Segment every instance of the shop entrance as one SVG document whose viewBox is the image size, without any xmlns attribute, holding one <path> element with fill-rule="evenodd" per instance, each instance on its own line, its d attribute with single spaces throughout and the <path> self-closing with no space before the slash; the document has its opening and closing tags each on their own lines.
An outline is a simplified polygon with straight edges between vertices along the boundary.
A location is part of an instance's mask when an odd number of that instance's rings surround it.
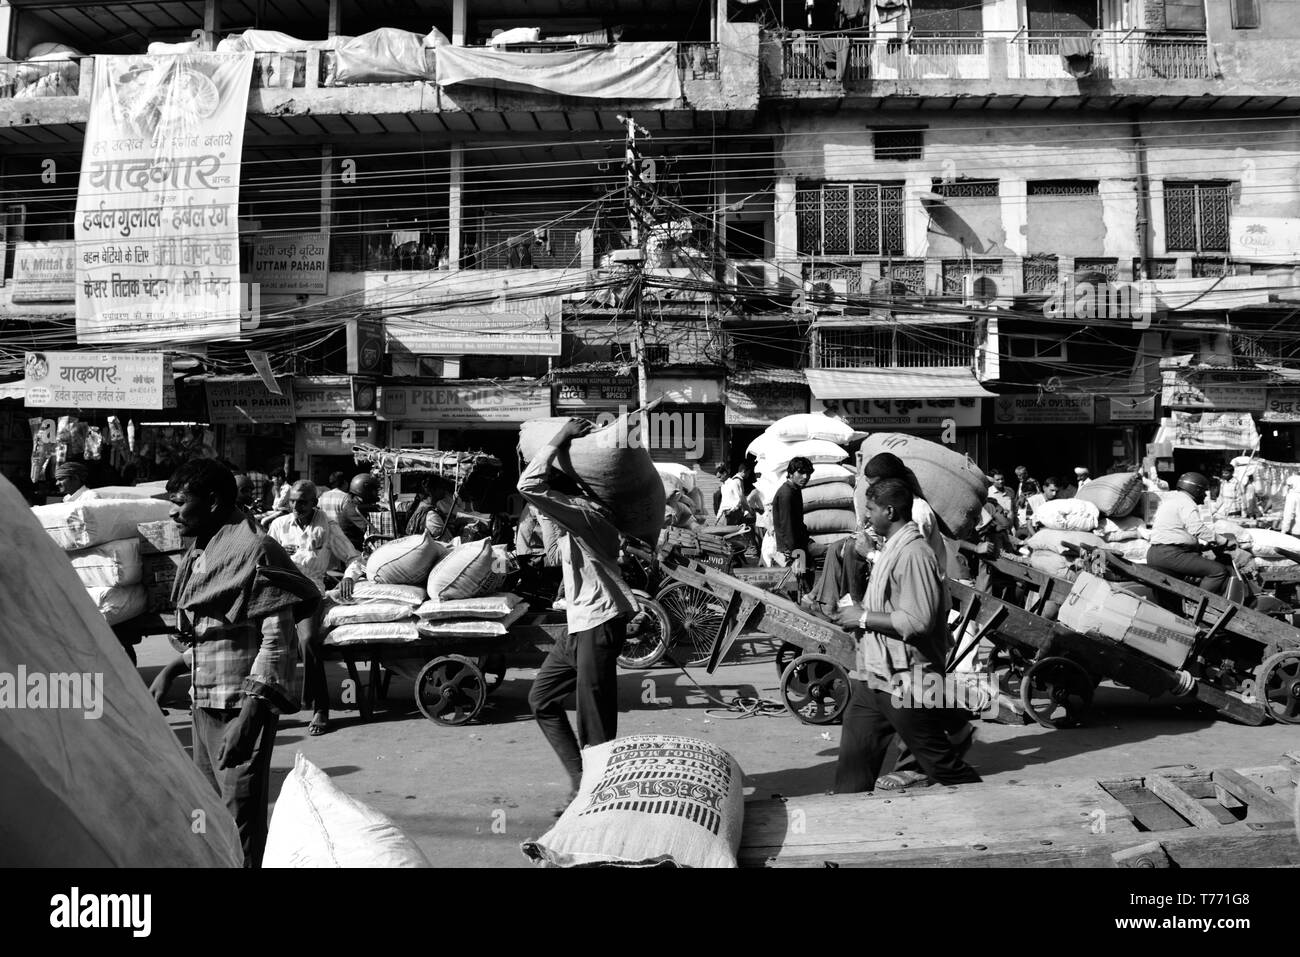
<svg viewBox="0 0 1300 957">
<path fill-rule="evenodd" d="M 335 472 L 342 472 L 349 482 L 353 476 L 367 471 L 365 467 L 357 465 L 352 455 L 322 455 L 314 454 L 309 457 L 309 466 L 306 477 L 316 484 L 321 494 L 329 488 L 329 476 Z"/>
</svg>

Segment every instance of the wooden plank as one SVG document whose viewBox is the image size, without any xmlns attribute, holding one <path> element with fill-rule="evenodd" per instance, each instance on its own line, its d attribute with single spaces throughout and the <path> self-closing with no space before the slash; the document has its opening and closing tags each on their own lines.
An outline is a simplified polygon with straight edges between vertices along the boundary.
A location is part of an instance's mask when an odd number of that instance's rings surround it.
<svg viewBox="0 0 1300 957">
<path fill-rule="evenodd" d="M 1131 812 L 1135 821 L 1147 832 L 1161 832 L 1191 827 L 1184 819 L 1174 812 L 1150 790 L 1140 785 L 1135 785 L 1124 788 L 1112 787 L 1108 791 Z"/>
<path fill-rule="evenodd" d="M 1145 781 L 1145 787 L 1195 827 L 1216 829 L 1222 826 L 1220 820 L 1196 799 L 1183 790 L 1169 778 L 1157 774 L 1148 776 Z"/>
<path fill-rule="evenodd" d="M 1293 818 L 1292 809 L 1288 803 L 1282 800 L 1273 792 L 1237 771 L 1229 769 L 1217 769 L 1211 773 L 1213 782 L 1247 805 L 1247 820 L 1252 823 L 1261 822 L 1291 822 Z"/>
<path fill-rule="evenodd" d="M 1125 868 L 1156 869 L 1167 869 L 1171 867 L 1170 859 L 1163 846 L 1158 842 L 1149 842 L 1138 846 L 1117 851 L 1111 855 L 1116 867 Z"/>
</svg>

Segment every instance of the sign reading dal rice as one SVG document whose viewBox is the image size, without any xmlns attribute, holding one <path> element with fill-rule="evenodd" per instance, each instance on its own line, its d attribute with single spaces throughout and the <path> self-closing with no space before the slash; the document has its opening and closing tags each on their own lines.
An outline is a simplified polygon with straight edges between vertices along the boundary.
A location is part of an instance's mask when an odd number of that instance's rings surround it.
<svg viewBox="0 0 1300 957">
<path fill-rule="evenodd" d="M 239 334 L 241 301 L 238 220 L 240 165 L 253 54 L 199 53 L 163 56 L 97 56 L 75 218 L 77 331 L 80 343 L 197 341 Z"/>
</svg>

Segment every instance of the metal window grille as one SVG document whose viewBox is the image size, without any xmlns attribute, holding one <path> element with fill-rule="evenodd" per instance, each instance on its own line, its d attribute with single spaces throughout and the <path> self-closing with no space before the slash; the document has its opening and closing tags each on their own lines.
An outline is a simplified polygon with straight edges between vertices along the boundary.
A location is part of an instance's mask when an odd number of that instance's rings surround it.
<svg viewBox="0 0 1300 957">
<path fill-rule="evenodd" d="M 1059 262 L 1058 257 L 1051 255 L 1038 255 L 1028 257 L 1024 260 L 1023 269 L 1023 283 L 1026 294 L 1043 293 L 1059 281 Z"/>
<path fill-rule="evenodd" d="M 1197 257 L 1192 260 L 1193 278 L 1205 278 L 1209 277 L 1216 278 L 1235 274 L 1233 268 L 1228 262 L 1226 258 L 1207 258 Z"/>
<path fill-rule="evenodd" d="M 863 328 L 819 330 L 819 365 L 824 368 L 882 368 L 965 367 L 973 365 L 975 353 L 975 331 L 970 325 L 936 325 L 932 326 L 890 326 Z"/>
<path fill-rule="evenodd" d="M 918 160 L 923 159 L 924 145 L 924 131 L 919 129 L 878 129 L 873 131 L 874 159 L 899 161 Z"/>
<path fill-rule="evenodd" d="M 1170 251 L 1212 252 L 1228 252 L 1228 228 L 1231 198 L 1231 183 L 1223 182 L 1195 183 L 1168 183 L 1164 185 L 1165 206 L 1166 248 Z"/>
<path fill-rule="evenodd" d="M 647 344 L 645 348 L 645 360 L 647 364 L 661 366 L 669 364 L 670 357 L 668 344 Z"/>
<path fill-rule="evenodd" d="M 1177 278 L 1177 261 L 1173 259 L 1152 259 L 1146 261 L 1147 279 L 1158 280 L 1169 280 Z M 1139 275 L 1143 267 L 1143 259 L 1135 258 L 1133 262 L 1134 276 Z"/>
<path fill-rule="evenodd" d="M 799 188 L 795 194 L 800 253 L 805 255 L 870 256 L 897 254 L 903 251 L 903 197 L 901 184 L 854 183 L 850 184 L 823 184 Z"/>
<path fill-rule="evenodd" d="M 971 274 L 978 276 L 989 275 L 997 275 L 1002 273 L 1002 259 L 980 259 L 978 260 L 947 260 L 942 263 L 942 275 L 944 291 L 946 295 L 961 295 L 964 290 L 964 275 Z"/>
<path fill-rule="evenodd" d="M 847 292 L 853 294 L 860 293 L 862 268 L 859 263 L 816 263 L 808 266 L 805 271 L 807 279 L 813 282 L 827 282 L 837 280 L 845 280 Z"/>
<path fill-rule="evenodd" d="M 933 191 L 947 198 L 995 198 L 999 196 L 999 185 L 997 180 L 961 180 L 950 183 L 934 180 L 933 185 Z"/>
<path fill-rule="evenodd" d="M 1119 278 L 1118 271 L 1118 261 L 1114 259 L 1084 258 L 1075 258 L 1075 272 L 1077 276 L 1087 273 L 1102 274 L 1108 282 L 1117 282 Z"/>
<path fill-rule="evenodd" d="M 889 262 L 882 267 L 882 277 L 903 283 L 910 292 L 921 294 L 925 292 L 926 284 L 925 264 L 924 260 L 904 260 Z"/>
<path fill-rule="evenodd" d="M 1027 183 L 1027 195 L 1032 196 L 1094 196 L 1099 194 L 1099 185 L 1097 181 L 1070 180 L 1050 180 L 1046 181 L 1031 181 Z"/>
</svg>

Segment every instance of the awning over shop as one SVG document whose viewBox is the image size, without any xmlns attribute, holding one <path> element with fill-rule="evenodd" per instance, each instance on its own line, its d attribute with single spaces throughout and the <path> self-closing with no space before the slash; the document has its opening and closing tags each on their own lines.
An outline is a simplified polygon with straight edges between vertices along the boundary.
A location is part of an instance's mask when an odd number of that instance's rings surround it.
<svg viewBox="0 0 1300 957">
<path fill-rule="evenodd" d="M 0 400 L 7 399 L 13 399 L 24 400 L 26 393 L 26 387 L 23 380 L 7 383 L 0 383 Z"/>
<path fill-rule="evenodd" d="M 933 398 L 978 398 L 995 396 L 979 383 L 971 369 L 960 367 L 919 367 L 902 369 L 808 369 L 805 373 L 813 396 L 819 400 L 861 398 L 882 399 Z"/>
</svg>

